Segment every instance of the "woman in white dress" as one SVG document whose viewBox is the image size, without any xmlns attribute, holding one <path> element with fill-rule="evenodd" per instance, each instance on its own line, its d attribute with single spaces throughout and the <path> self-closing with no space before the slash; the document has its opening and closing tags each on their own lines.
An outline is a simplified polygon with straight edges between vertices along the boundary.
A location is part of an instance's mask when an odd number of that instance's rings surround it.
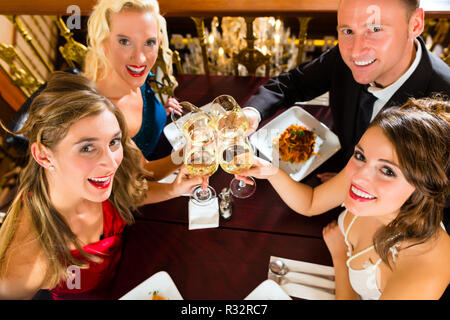
<svg viewBox="0 0 450 320">
<path fill-rule="evenodd" d="M 342 204 L 347 208 L 338 218 L 323 229 L 323 236 L 331 255 L 335 270 L 336 299 L 440 299 L 450 282 L 450 238 L 442 224 L 443 210 L 448 193 L 450 136 L 449 114 L 450 101 L 439 98 L 410 99 L 404 106 L 382 111 L 372 123 L 355 148 L 353 156 L 343 170 L 330 180 L 314 188 L 292 180 L 284 171 L 261 159 L 255 157 L 254 166 L 237 177 L 247 182 L 252 183 L 246 176 L 268 179 L 285 203 L 298 213 L 308 216 L 318 215 Z"/>
</svg>

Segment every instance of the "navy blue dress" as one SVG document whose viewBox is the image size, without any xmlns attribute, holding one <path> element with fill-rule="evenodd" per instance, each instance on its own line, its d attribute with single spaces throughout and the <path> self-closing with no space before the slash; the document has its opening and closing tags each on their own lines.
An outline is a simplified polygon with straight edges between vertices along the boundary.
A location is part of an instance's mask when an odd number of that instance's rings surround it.
<svg viewBox="0 0 450 320">
<path fill-rule="evenodd" d="M 132 138 L 146 159 L 150 161 L 153 151 L 154 151 L 167 120 L 167 116 L 164 107 L 157 97 L 154 91 L 149 84 L 149 78 L 155 76 L 150 73 L 144 85 L 140 87 L 143 99 L 143 108 L 142 123 L 139 132 Z"/>
</svg>

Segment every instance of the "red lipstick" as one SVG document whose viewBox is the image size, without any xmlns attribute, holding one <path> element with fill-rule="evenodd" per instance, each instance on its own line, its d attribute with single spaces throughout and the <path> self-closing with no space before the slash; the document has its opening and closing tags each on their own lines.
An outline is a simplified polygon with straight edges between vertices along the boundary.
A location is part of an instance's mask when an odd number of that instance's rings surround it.
<svg viewBox="0 0 450 320">
<path fill-rule="evenodd" d="M 106 189 L 110 186 L 112 179 L 112 175 L 107 176 L 92 178 L 88 178 L 89 183 L 97 189 Z"/>
<path fill-rule="evenodd" d="M 349 189 L 349 196 L 353 199 L 360 202 L 366 202 L 377 199 L 377 198 L 369 194 L 368 193 L 352 184 L 351 185 Z"/>
<path fill-rule="evenodd" d="M 146 70 L 146 66 L 139 66 L 131 65 L 127 65 L 126 68 L 127 72 L 132 76 L 135 77 L 142 77 L 145 73 Z M 140 72 L 136 72 L 135 70 L 129 69 L 131 68 L 135 69 L 139 69 L 143 68 L 144 69 Z"/>
</svg>

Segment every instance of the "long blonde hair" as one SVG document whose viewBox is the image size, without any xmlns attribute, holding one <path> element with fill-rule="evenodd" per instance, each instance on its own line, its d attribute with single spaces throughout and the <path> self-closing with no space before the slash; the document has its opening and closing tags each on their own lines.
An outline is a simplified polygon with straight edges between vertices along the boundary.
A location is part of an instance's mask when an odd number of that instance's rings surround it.
<svg viewBox="0 0 450 320">
<path fill-rule="evenodd" d="M 127 11 L 149 12 L 155 14 L 159 32 L 158 39 L 162 39 L 163 35 L 161 28 L 165 26 L 165 19 L 159 13 L 159 3 L 155 0 L 99 0 L 88 20 L 88 36 L 87 40 L 88 48 L 88 52 L 85 58 L 84 69 L 85 76 L 95 82 L 104 79 L 108 74 L 110 69 L 110 65 L 104 51 L 103 44 L 110 34 L 111 20 L 111 16 L 115 13 Z"/>
<path fill-rule="evenodd" d="M 65 136 L 72 125 L 81 119 L 109 110 L 116 116 L 122 133 L 123 159 L 115 175 L 111 196 L 109 200 L 127 224 L 132 224 L 134 220 L 132 213 L 143 200 L 147 193 L 146 173 L 139 166 L 140 152 L 128 138 L 126 122 L 121 112 L 109 100 L 98 93 L 93 82 L 82 76 L 63 72 L 56 72 L 49 78 L 47 86 L 35 99 L 30 108 L 29 116 L 22 129 L 14 134 L 23 134 L 29 141 L 30 147 L 34 142 L 53 150 Z M 48 183 L 46 177 L 44 168 L 37 163 L 29 152 L 27 165 L 21 172 L 19 185 L 17 194 L 0 229 L 0 278 L 5 275 L 7 267 L 6 254 L 13 240 L 21 214 L 29 214 L 39 242 L 47 257 L 48 264 L 46 280 L 54 287 L 67 276 L 66 269 L 68 265 L 77 265 L 81 267 L 87 267 L 86 263 L 73 258 L 68 244 L 73 244 L 83 257 L 95 261 L 99 259 L 85 252 L 64 218 L 53 206 L 50 200 Z"/>
</svg>

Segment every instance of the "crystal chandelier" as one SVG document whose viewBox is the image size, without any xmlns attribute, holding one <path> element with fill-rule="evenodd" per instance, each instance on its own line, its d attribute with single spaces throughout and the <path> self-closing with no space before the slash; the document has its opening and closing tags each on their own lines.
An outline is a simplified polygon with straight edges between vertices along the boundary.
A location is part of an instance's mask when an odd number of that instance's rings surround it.
<svg viewBox="0 0 450 320">
<path fill-rule="evenodd" d="M 246 38 L 247 32 L 246 20 L 242 17 L 223 17 L 219 24 L 219 18 L 213 17 L 210 29 L 205 28 L 205 43 L 210 74 L 225 75 L 235 75 L 233 56 L 248 46 Z M 298 40 L 296 36 L 292 35 L 289 27 L 285 27 L 282 20 L 271 17 L 259 17 L 254 19 L 253 23 L 254 47 L 264 54 L 270 53 L 270 75 L 274 76 L 292 69 L 296 67 L 298 62 Z M 182 67 L 184 73 L 193 74 L 201 74 L 205 73 L 202 54 L 201 44 L 198 38 L 194 38 L 189 34 L 185 37 L 174 33 L 171 37 L 171 44 L 177 50 L 183 50 L 187 52 L 184 56 Z M 305 44 L 302 61 L 307 52 L 313 51 L 317 45 L 322 46 L 323 51 L 336 44 L 336 38 L 327 36 L 324 40 L 308 40 Z M 248 71 L 245 66 L 237 65 L 239 75 L 247 75 Z M 261 65 L 256 71 L 255 75 L 264 76 L 265 68 Z"/>
</svg>

